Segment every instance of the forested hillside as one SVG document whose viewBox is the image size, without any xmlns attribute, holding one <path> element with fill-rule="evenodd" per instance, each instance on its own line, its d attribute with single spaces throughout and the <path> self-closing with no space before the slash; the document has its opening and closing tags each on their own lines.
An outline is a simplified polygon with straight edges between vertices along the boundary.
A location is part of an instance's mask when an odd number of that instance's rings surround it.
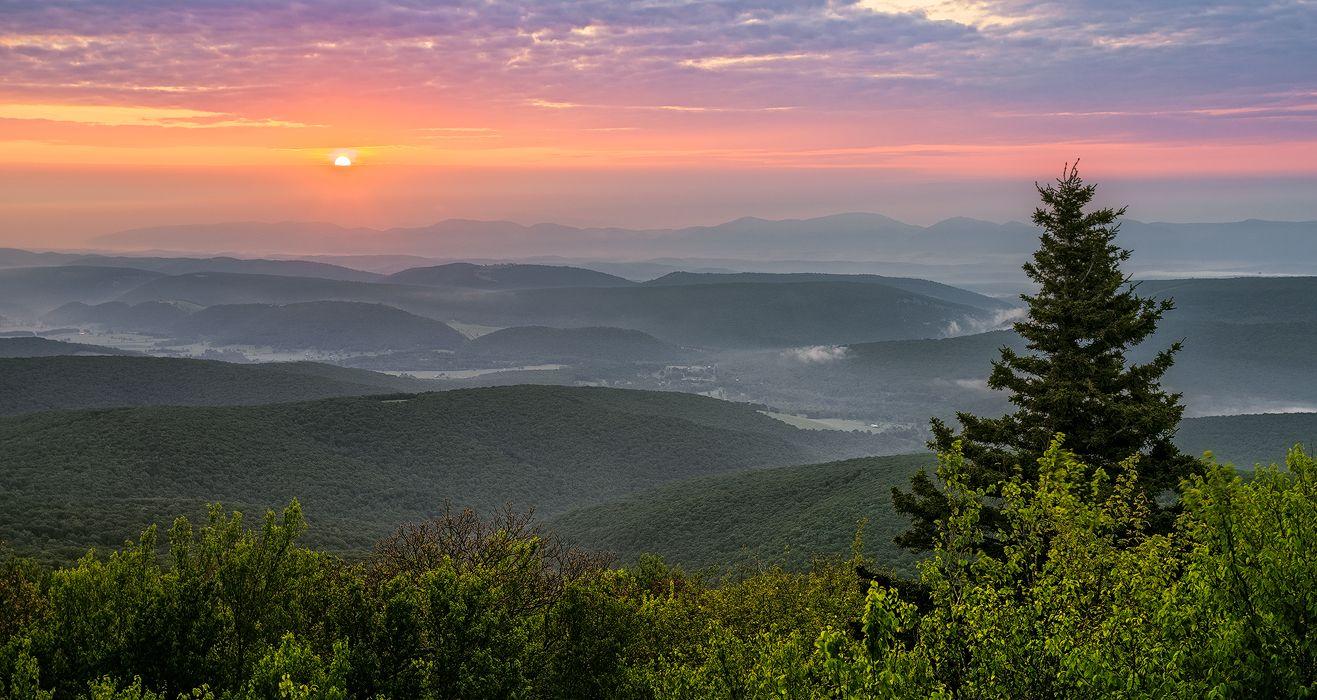
<svg viewBox="0 0 1317 700">
<path fill-rule="evenodd" d="M 423 381 L 306 362 L 249 365 L 182 358 L 53 356 L 0 359 L 0 416 L 52 410 L 96 409 L 139 406 L 242 405 L 298 401 L 334 397 L 427 390 L 428 386 Z"/>
<path fill-rule="evenodd" d="M 608 503 L 576 509 L 551 520 L 548 525 L 567 539 L 584 547 L 616 553 L 625 562 L 635 562 L 642 554 L 656 554 L 682 567 L 719 569 L 750 564 L 780 565 L 797 570 L 806 568 L 813 557 L 848 554 L 861 520 L 865 520 L 863 539 L 865 556 L 895 570 L 912 573 L 915 556 L 891 543 L 908 522 L 890 509 L 890 488 L 905 483 L 917 469 L 934 463 L 932 455 L 920 454 L 865 458 L 697 478 L 638 493 Z"/>
<path fill-rule="evenodd" d="M 277 305 L 250 304 L 209 306 L 182 319 L 174 326 L 173 334 L 183 339 L 199 339 L 222 345 L 249 345 L 282 349 L 318 348 L 351 351 L 375 351 L 456 348 L 465 342 L 465 337 L 442 322 L 418 316 L 387 305 L 340 301 L 318 301 Z"/>
<path fill-rule="evenodd" d="M 529 289 L 563 287 L 605 287 L 630 286 L 635 283 L 623 278 L 581 267 L 519 264 L 478 265 L 469 263 L 453 263 L 439 266 L 411 268 L 389 275 L 389 282 L 401 284 L 456 287 L 478 289 Z"/>
<path fill-rule="evenodd" d="M 70 355 L 96 355 L 117 356 L 136 355 L 137 353 L 109 347 L 60 341 L 39 337 L 14 337 L 10 338 L 0 338 L 0 358 L 40 357 Z"/>
<path fill-rule="evenodd" d="M 775 284 L 809 282 L 834 282 L 879 284 L 957 304 L 992 310 L 1002 310 L 1014 308 L 1013 303 L 925 279 L 864 274 L 789 273 L 697 273 L 680 271 L 667 274 L 647 282 L 646 286 L 674 286 L 720 284 Z"/>
<path fill-rule="evenodd" d="M 534 507 L 547 516 L 678 479 L 727 471 L 810 462 L 869 453 L 873 441 L 865 435 L 798 430 L 755 412 L 754 407 L 683 394 L 580 388 L 518 386 L 514 387 L 240 407 L 204 408 L 163 407 L 44 413 L 0 419 L 0 539 L 49 556 L 75 556 L 88 545 L 112 546 L 150 522 L 161 522 L 179 513 L 193 513 L 212 500 L 256 510 L 299 497 L 317 528 L 312 541 L 339 551 L 363 549 L 398 523 L 441 510 L 445 501 L 487 509 L 509 502 Z"/>
<path fill-rule="evenodd" d="M 1219 462 L 1230 463 L 1243 470 L 1252 469 L 1255 465 L 1282 463 L 1288 450 L 1296 445 L 1302 445 L 1308 453 L 1317 449 L 1317 412 L 1213 416 L 1189 419 L 1182 422 L 1176 436 L 1176 442 L 1184 451 L 1197 456 L 1209 450 Z"/>
<path fill-rule="evenodd" d="M 644 553 L 663 555 L 670 562 L 690 568 L 723 567 L 756 562 L 798 569 L 820 554 L 839 556 L 849 553 L 859 519 L 867 519 L 864 540 L 866 556 L 892 569 L 913 574 L 914 556 L 891 541 L 909 523 L 891 509 L 891 487 L 904 484 L 917 469 L 928 467 L 935 459 L 931 453 L 889 456 L 716 475 L 678 482 L 565 513 L 549 522 L 556 531 L 587 548 L 609 551 L 632 563 Z M 1188 419 L 1181 424 L 1176 440 L 1182 449 L 1197 456 L 1210 449 L 1217 459 L 1250 471 L 1257 464 L 1283 464 L 1287 450 L 1299 442 L 1310 450 L 1317 435 L 1317 413 L 1226 416 Z"/>
</svg>

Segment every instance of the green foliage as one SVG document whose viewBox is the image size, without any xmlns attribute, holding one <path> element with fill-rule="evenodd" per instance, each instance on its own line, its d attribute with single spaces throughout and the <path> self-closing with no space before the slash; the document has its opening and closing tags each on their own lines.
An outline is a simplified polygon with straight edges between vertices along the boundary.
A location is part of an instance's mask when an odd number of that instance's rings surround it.
<svg viewBox="0 0 1317 700">
<path fill-rule="evenodd" d="M 1248 482 L 1216 464 L 1184 483 L 1184 511 L 1171 533 L 1146 535 L 1150 510 L 1132 459 L 1120 464 L 1113 476 L 1083 464 L 1056 441 L 1039 461 L 1037 480 L 1014 477 L 993 494 L 971 485 L 965 460 L 958 451 L 944 456 L 938 475 L 947 485 L 949 512 L 930 558 L 921 564 L 921 579 L 932 601 L 917 619 L 912 606 L 877 585 L 870 590 L 863 619 L 863 643 L 830 630 L 820 637 L 814 661 L 826 670 L 819 694 L 855 697 L 1299 697 L 1317 692 L 1317 640 L 1308 628 L 1317 604 L 1317 462 L 1295 449 L 1285 469 L 1266 467 Z M 999 501 L 1004 523 L 1000 556 L 983 552 L 984 513 L 989 501 Z"/>
<path fill-rule="evenodd" d="M 362 562 L 345 562 L 298 545 L 304 525 L 297 502 L 250 530 L 240 516 L 212 508 L 207 523 L 196 528 L 182 518 L 170 529 L 168 555 L 158 556 L 153 528 L 105 559 L 90 557 L 46 575 L 23 563 L 5 590 L 37 591 L 27 613 L 0 636 L 0 698 L 82 697 L 119 699 L 412 698 L 1097 698 L 1304 697 L 1317 692 L 1317 637 L 1309 630 L 1317 607 L 1317 462 L 1295 449 L 1284 467 L 1262 467 L 1247 480 L 1214 463 L 1182 484 L 1183 509 L 1171 531 L 1149 533 L 1150 510 L 1133 458 L 1108 471 L 1084 464 L 1056 438 L 1038 462 L 1036 479 L 1017 475 L 993 488 L 976 487 L 959 450 L 941 456 L 938 473 L 949 504 L 934 550 L 919 566 L 919 587 L 889 580 L 862 587 L 854 574 L 869 564 L 862 558 L 819 560 L 809 570 L 743 569 L 714 580 L 692 575 L 649 555 L 623 570 L 564 544 L 515 512 L 484 520 L 465 510 L 399 529 Z M 1000 551 L 984 551 L 989 505 L 1000 515 Z"/>
</svg>

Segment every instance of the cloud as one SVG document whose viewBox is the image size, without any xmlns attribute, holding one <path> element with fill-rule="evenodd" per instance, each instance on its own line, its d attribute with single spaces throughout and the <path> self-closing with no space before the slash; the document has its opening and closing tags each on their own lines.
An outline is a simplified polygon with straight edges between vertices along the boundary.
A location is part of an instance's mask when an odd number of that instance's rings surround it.
<svg viewBox="0 0 1317 700">
<path fill-rule="evenodd" d="M 1154 3 L 1119 0 L 696 0 L 681 2 L 506 0 L 198 0 L 182 3 L 159 0 L 8 0 L 0 33 L 0 74 L 5 75 L 5 98 L 16 104 L 69 104 L 195 110 L 193 117 L 123 113 L 112 118 L 72 115 L 88 124 L 133 123 L 185 128 L 338 126 L 336 120 L 359 116 L 314 108 L 330 97 L 376 107 L 359 121 L 383 129 L 396 124 L 369 119 L 378 113 L 397 120 L 399 130 L 424 126 L 404 116 L 446 110 L 490 125 L 508 141 L 516 138 L 506 123 L 548 122 L 545 129 L 587 129 L 624 121 L 657 139 L 669 136 L 688 147 L 693 136 L 739 142 L 738 148 L 780 147 L 786 135 L 817 148 L 862 149 L 964 140 L 1009 147 L 1027 137 L 1037 142 L 1093 141 L 1154 142 L 1172 137 L 1195 142 L 1312 141 L 1314 121 L 1317 4 L 1306 0 L 1166 0 Z M 312 105 L 307 114 L 279 121 L 260 108 L 299 96 Z"/>
<path fill-rule="evenodd" d="M 306 128 L 312 125 L 272 119 L 250 119 L 222 113 L 182 108 L 99 105 L 46 104 L 12 104 L 0 104 L 0 119 L 55 121 L 103 126 L 144 126 L 197 129 L 244 127 L 287 128 Z"/>
<path fill-rule="evenodd" d="M 949 321 L 943 329 L 942 336 L 947 337 L 974 334 L 1005 329 L 1015 322 L 1025 317 L 1028 312 L 1026 308 L 1020 307 L 1015 307 L 996 311 L 986 316 L 965 317 L 959 321 L 955 320 Z"/>
<path fill-rule="evenodd" d="M 784 357 L 808 364 L 821 364 L 830 363 L 846 359 L 849 355 L 849 348 L 835 345 L 831 346 L 819 345 L 794 348 L 784 351 Z"/>
</svg>

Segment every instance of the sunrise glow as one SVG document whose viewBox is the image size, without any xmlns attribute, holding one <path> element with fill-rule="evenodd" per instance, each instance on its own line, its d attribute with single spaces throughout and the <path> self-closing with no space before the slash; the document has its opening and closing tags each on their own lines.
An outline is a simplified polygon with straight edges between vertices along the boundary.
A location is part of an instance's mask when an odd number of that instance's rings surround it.
<svg viewBox="0 0 1317 700">
<path fill-rule="evenodd" d="M 1204 13 L 1151 5 L 1137 16 L 1101 3 L 861 0 L 790 6 L 700 2 L 673 13 L 623 2 L 606 11 L 494 2 L 474 6 L 292 3 L 135 6 L 96 0 L 10 3 L 0 35 L 0 144 L 5 149 L 0 214 L 16 240 L 68 239 L 128 226 L 233 217 L 300 218 L 329 210 L 363 225 L 419 224 L 450 216 L 637 226 L 709 224 L 745 215 L 789 217 L 862 209 L 927 223 L 953 213 L 1005 220 L 1031 193 L 1017 184 L 1044 177 L 1065 160 L 1083 156 L 1089 173 L 1120 188 L 1152 186 L 1168 193 L 1138 215 L 1166 219 L 1317 218 L 1310 192 L 1317 176 L 1317 59 L 1310 32 L 1317 10 L 1311 2 L 1216 2 Z M 371 176 L 322 180 L 317 166 L 349 167 L 358 157 L 332 150 L 346 142 L 370 152 Z M 101 205 L 108 170 L 132 205 Z M 966 182 L 953 212 L 933 193 L 937 186 Z M 184 180 L 195 185 L 185 193 L 168 194 Z"/>
</svg>

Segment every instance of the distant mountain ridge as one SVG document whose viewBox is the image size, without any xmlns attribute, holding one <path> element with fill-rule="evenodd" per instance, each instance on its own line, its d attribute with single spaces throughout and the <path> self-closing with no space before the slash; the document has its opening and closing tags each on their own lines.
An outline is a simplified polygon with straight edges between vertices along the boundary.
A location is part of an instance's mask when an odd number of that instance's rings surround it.
<svg viewBox="0 0 1317 700">
<path fill-rule="evenodd" d="M 176 248 L 190 250 L 241 250 L 290 254 L 399 254 L 498 258 L 555 255 L 592 256 L 599 258 L 709 256 L 747 259 L 843 259 L 981 262 L 985 259 L 1020 261 L 1037 245 L 1037 229 L 1020 222 L 995 223 L 962 217 L 949 218 L 927 227 L 905 223 L 876 213 L 847 213 L 806 219 L 770 220 L 746 217 L 716 225 L 674 229 L 582 228 L 546 223 L 529 226 L 505 221 L 444 220 L 428 226 L 383 229 L 347 228 L 325 223 L 244 223 L 170 226 L 126 230 L 96 238 L 96 244 L 116 249 Z M 1317 260 L 1317 221 L 1283 222 L 1252 219 L 1225 223 L 1149 223 L 1127 218 L 1123 225 L 1120 243 L 1136 251 L 1139 264 L 1228 265 L 1290 264 L 1297 260 Z"/>
<path fill-rule="evenodd" d="M 476 289 L 526 289 L 568 287 L 601 287 L 632 286 L 634 282 L 617 276 L 580 267 L 530 264 L 510 264 L 480 265 L 469 263 L 451 263 L 437 266 L 412 268 L 389 275 L 388 281 L 392 283 L 431 286 L 462 287 Z"/>
</svg>

